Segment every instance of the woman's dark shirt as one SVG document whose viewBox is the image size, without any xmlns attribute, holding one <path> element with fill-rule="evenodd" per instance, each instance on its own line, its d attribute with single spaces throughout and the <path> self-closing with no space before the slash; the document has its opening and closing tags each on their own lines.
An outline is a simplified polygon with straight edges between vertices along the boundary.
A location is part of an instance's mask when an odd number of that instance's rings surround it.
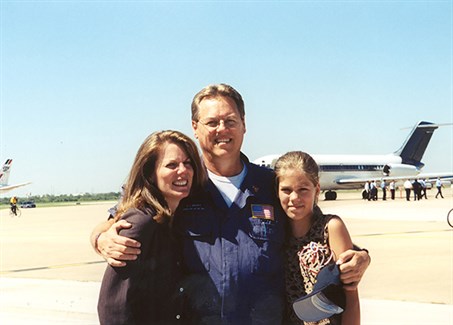
<svg viewBox="0 0 453 325">
<path fill-rule="evenodd" d="M 98 304 L 99 323 L 108 325 L 119 324 L 179 324 L 186 323 L 186 315 L 183 310 L 184 290 L 179 284 L 181 278 L 178 253 L 179 250 L 173 237 L 168 222 L 160 224 L 153 219 L 155 213 L 149 209 L 145 212 L 135 209 L 130 209 L 121 218 L 132 224 L 132 228 L 120 230 L 120 235 L 135 239 L 141 243 L 141 253 L 136 261 L 128 261 L 126 267 L 117 267 L 107 266 L 102 282 Z"/>
</svg>

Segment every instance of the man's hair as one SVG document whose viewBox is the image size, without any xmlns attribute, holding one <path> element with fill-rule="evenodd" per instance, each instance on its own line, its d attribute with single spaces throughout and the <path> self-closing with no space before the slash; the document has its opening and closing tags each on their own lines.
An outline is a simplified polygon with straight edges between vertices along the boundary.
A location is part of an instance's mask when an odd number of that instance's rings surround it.
<svg viewBox="0 0 453 325">
<path fill-rule="evenodd" d="M 163 222 L 166 217 L 171 217 L 174 211 L 170 211 L 167 203 L 163 195 L 157 186 L 155 176 L 156 164 L 166 144 L 171 143 L 178 145 L 184 151 L 190 160 L 194 172 L 191 191 L 202 186 L 206 179 L 205 171 L 200 158 L 196 144 L 187 136 L 180 132 L 172 130 L 153 132 L 149 137 L 147 137 L 140 147 L 137 153 L 124 188 L 124 195 L 114 220 L 118 220 L 129 208 L 136 208 L 141 210 L 152 208 L 156 213 L 155 218 L 157 222 Z"/>
<path fill-rule="evenodd" d="M 245 116 L 245 112 L 244 103 L 242 97 L 232 86 L 225 84 L 213 84 L 207 86 L 200 91 L 194 96 L 191 107 L 192 113 L 192 120 L 198 122 L 199 118 L 199 106 L 202 100 L 206 98 L 227 97 L 232 99 L 235 103 L 239 113 L 242 120 Z"/>
</svg>

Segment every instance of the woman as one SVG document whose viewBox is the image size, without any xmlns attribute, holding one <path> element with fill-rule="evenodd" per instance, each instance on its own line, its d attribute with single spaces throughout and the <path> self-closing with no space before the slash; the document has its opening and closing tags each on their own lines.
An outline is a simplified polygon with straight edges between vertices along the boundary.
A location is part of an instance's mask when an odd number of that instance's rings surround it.
<svg viewBox="0 0 453 325">
<path fill-rule="evenodd" d="M 294 151 L 281 156 L 276 163 L 275 167 L 278 195 L 283 209 L 289 217 L 290 233 L 287 250 L 287 263 L 285 272 L 287 304 L 287 323 L 294 324 L 305 324 L 296 315 L 293 310 L 292 305 L 295 300 L 311 292 L 316 281 L 316 276 L 323 267 L 333 262 L 343 252 L 354 247 L 346 227 L 342 220 L 337 216 L 323 214 L 317 205 L 320 188 L 318 170 L 318 166 L 311 156 L 304 152 Z M 357 289 L 352 291 L 345 291 L 346 305 L 344 313 L 316 322 L 310 322 L 310 324 L 342 324 L 351 325 L 360 324 L 360 309 Z"/>
<path fill-rule="evenodd" d="M 171 232 L 172 217 L 181 200 L 189 195 L 191 190 L 201 186 L 206 178 L 195 143 L 185 135 L 176 131 L 162 131 L 151 134 L 139 148 L 124 188 L 124 194 L 115 216 L 115 220 L 124 219 L 132 224 L 132 228 L 121 230 L 121 234 L 140 241 L 142 252 L 135 261 L 128 262 L 127 266 L 119 268 L 107 266 L 102 282 L 98 304 L 100 324 L 170 324 L 174 322 L 183 323 L 188 318 L 184 311 L 184 288 L 177 285 L 180 278 L 178 250 Z"/>
</svg>

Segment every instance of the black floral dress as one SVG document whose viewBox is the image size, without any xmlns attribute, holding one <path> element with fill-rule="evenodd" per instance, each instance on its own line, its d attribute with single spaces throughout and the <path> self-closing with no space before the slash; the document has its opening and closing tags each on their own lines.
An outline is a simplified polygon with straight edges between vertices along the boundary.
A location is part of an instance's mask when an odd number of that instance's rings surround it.
<svg viewBox="0 0 453 325">
<path fill-rule="evenodd" d="M 327 223 L 335 215 L 324 215 L 319 207 L 315 207 L 313 217 L 313 223 L 306 236 L 298 238 L 289 235 L 286 250 L 286 267 L 285 272 L 286 294 L 286 307 L 285 324 L 303 324 L 310 325 L 341 324 L 341 315 L 335 315 L 329 318 L 316 322 L 305 322 L 299 319 L 294 312 L 292 306 L 293 302 L 300 297 L 312 292 L 316 277 L 321 268 L 330 263 L 335 259 L 328 243 L 329 234 L 328 233 Z"/>
</svg>

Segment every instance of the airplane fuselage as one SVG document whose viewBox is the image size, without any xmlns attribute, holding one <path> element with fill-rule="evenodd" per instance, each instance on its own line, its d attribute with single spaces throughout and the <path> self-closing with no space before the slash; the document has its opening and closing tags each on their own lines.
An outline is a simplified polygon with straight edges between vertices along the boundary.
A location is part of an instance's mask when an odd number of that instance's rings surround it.
<svg viewBox="0 0 453 325">
<path fill-rule="evenodd" d="M 320 182 L 321 190 L 354 189 L 363 188 L 363 183 L 368 179 L 373 179 L 385 177 L 393 177 L 397 178 L 404 177 L 413 177 L 421 172 L 413 165 L 402 164 L 401 157 L 392 155 L 313 155 L 313 157 L 318 164 L 320 171 Z M 364 181 L 357 183 L 358 180 Z"/>
<path fill-rule="evenodd" d="M 425 166 L 421 160 L 433 133 L 440 126 L 433 123 L 424 121 L 420 121 L 414 127 L 406 140 L 400 148 L 392 154 L 378 155 L 311 155 L 319 167 L 320 186 L 322 191 L 325 191 L 326 200 L 336 200 L 336 195 L 335 190 L 348 189 L 361 189 L 367 181 L 381 182 L 385 180 L 388 184 L 390 181 L 403 182 L 408 179 L 413 179 L 422 177 L 426 181 L 431 182 L 436 179 L 449 180 L 453 179 L 452 173 L 439 173 L 436 175 L 423 175 L 420 170 Z M 273 168 L 280 155 L 268 155 L 254 160 L 254 163 L 269 168 Z"/>
<path fill-rule="evenodd" d="M 412 165 L 402 164 L 402 158 L 389 153 L 388 155 L 311 155 L 319 167 L 320 183 L 321 191 L 345 189 L 354 189 L 363 188 L 363 185 L 367 180 L 393 177 L 398 178 L 405 177 L 412 178 L 420 173 L 420 169 Z M 254 163 L 267 167 L 273 168 L 276 161 L 280 155 L 270 155 L 255 160 Z"/>
</svg>

